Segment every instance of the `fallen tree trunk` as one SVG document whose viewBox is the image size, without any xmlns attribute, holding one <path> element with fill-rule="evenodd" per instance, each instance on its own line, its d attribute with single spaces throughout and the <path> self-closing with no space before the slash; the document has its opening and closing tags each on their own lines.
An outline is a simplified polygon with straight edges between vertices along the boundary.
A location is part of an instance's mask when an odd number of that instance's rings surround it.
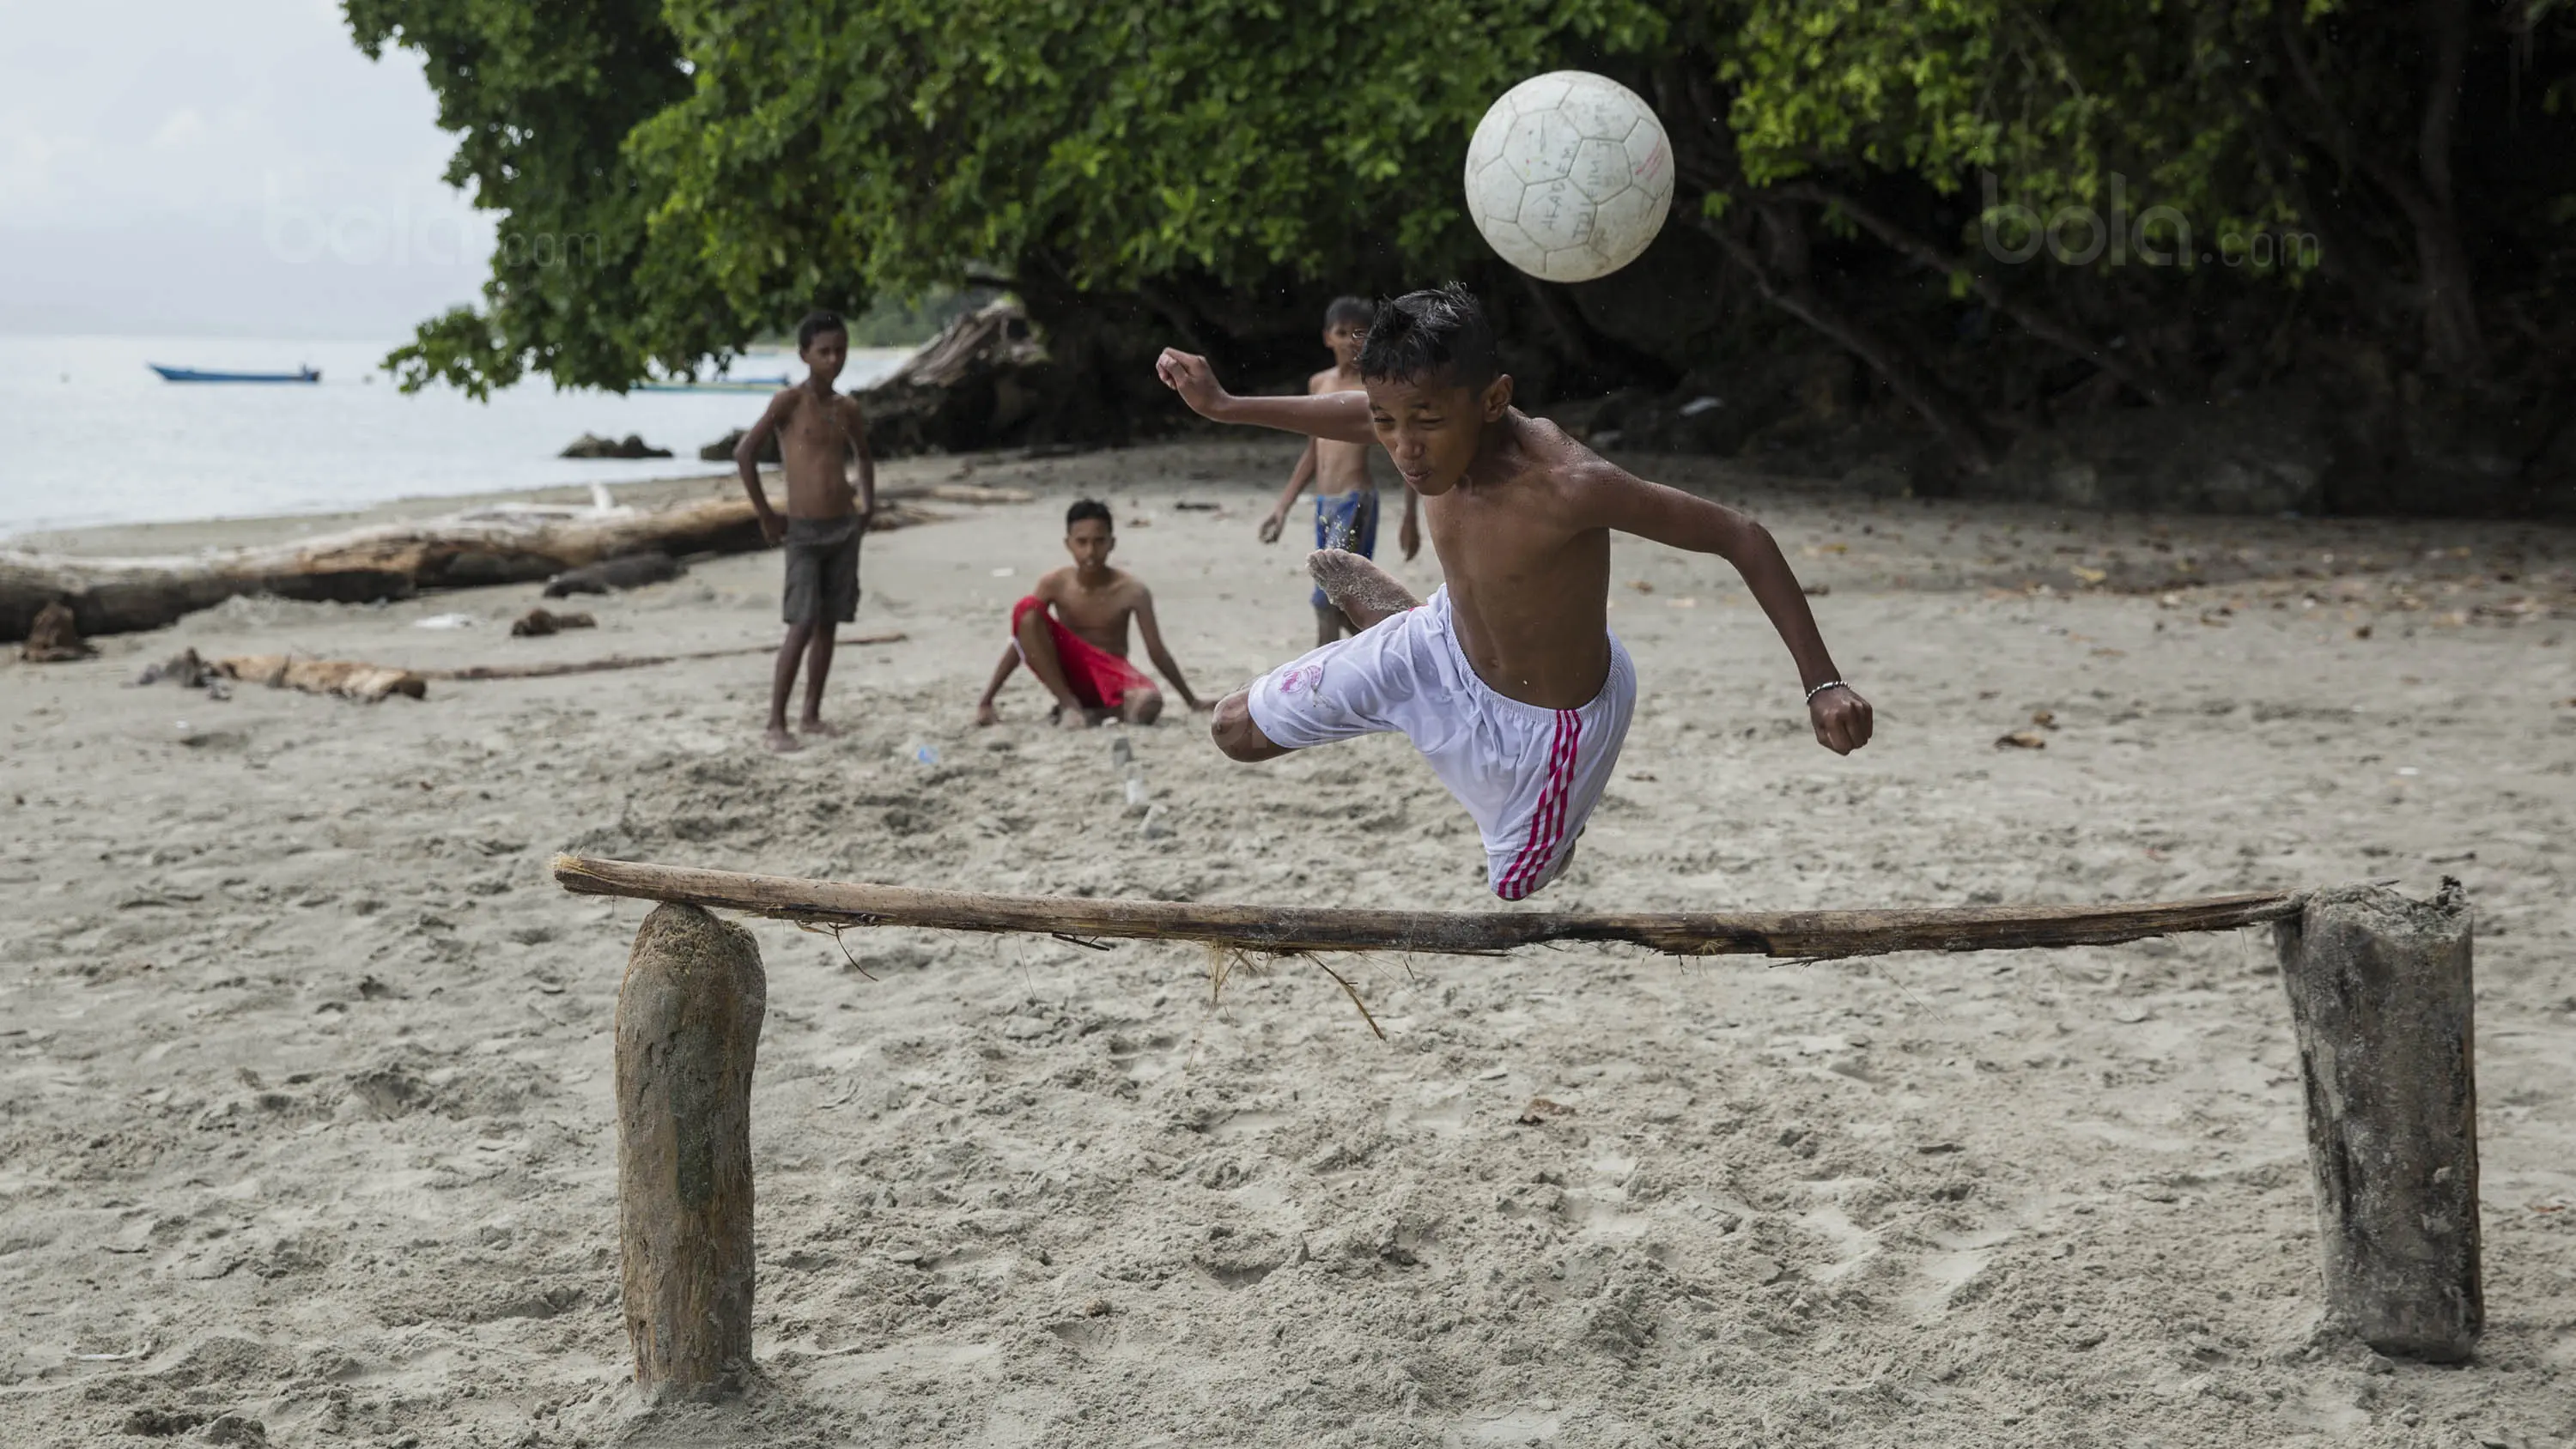
<svg viewBox="0 0 2576 1449">
<path fill-rule="evenodd" d="M 158 558 L 76 558 L 0 549 L 0 642 L 22 639 L 45 604 L 60 601 L 72 609 L 80 633 L 89 636 L 157 628 L 238 595 L 263 594 L 304 601 L 370 602 L 411 597 L 423 589 L 531 582 L 609 558 L 652 551 L 672 555 L 753 551 L 766 547 L 748 499 L 727 496 L 652 511 L 621 509 L 564 516 L 547 512 L 497 509 L 364 529 L 281 545 Z"/>
<path fill-rule="evenodd" d="M 1492 954 L 1553 941 L 1625 942 L 1676 955 L 1758 954 L 1781 958 L 1822 959 L 1911 950 L 1958 951 L 2109 944 L 2180 932 L 2223 930 L 2294 917 L 2302 907 L 2302 893 L 2273 892 L 2132 905 L 1932 908 L 1736 913 L 1667 912 L 1625 913 L 1392 911 L 1006 896 L 856 883 L 826 882 L 566 855 L 554 859 L 553 876 L 570 892 L 667 901 L 825 925 L 902 925 L 940 929 L 1190 941 L 1250 951 L 1295 953 L 1375 950 L 1456 954 Z"/>
<path fill-rule="evenodd" d="M 85 636 L 155 629 L 235 596 L 263 594 L 297 601 L 363 603 L 410 598 L 425 590 L 545 581 L 566 571 L 649 552 L 673 557 L 767 549 L 749 499 L 730 493 L 653 510 L 508 504 L 409 523 L 378 526 L 279 545 L 150 558 L 72 557 L 0 548 L 0 643 L 25 640 L 48 603 L 69 607 L 78 633 Z M 943 515 L 914 505 L 920 499 L 993 505 L 1031 501 L 1027 491 L 947 483 L 881 490 L 871 533 L 940 520 Z"/>
</svg>

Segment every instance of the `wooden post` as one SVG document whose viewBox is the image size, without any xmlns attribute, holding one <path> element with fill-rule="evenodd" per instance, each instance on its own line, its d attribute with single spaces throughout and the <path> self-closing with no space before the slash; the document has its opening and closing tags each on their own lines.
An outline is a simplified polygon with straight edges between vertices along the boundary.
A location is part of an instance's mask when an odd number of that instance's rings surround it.
<svg viewBox="0 0 2576 1449">
<path fill-rule="evenodd" d="M 2276 923 L 2276 939 L 2301 1056 L 2309 1148 L 2318 1205 L 2327 1319 L 2385 1353 L 2446 1362 L 2469 1358 L 2483 1323 L 2472 1022 L 2471 915 L 2459 882 L 2448 878 L 2429 904 L 2374 886 L 2342 886 L 2312 893 L 2299 916 Z"/>
<path fill-rule="evenodd" d="M 752 1173 L 749 1139 L 749 1094 L 765 1002 L 765 975 L 751 934 L 694 906 L 665 903 L 650 912 L 635 940 L 617 1006 L 615 1041 L 624 1304 L 639 1388 L 651 1399 L 716 1397 L 739 1390 L 750 1361 L 754 1278 Z"/>
</svg>

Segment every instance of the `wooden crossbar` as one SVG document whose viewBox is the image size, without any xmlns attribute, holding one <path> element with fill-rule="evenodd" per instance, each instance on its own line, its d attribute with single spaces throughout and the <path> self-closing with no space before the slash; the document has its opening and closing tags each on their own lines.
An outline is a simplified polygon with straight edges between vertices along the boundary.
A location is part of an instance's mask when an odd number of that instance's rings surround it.
<svg viewBox="0 0 2576 1449">
<path fill-rule="evenodd" d="M 564 855 L 553 860 L 554 878 L 570 892 L 674 902 L 812 924 L 909 926 L 948 930 L 1050 934 L 1069 937 L 1180 940 L 1258 952 L 1392 951 L 1449 954 L 1493 954 L 1547 942 L 1624 942 L 1683 956 L 1742 954 L 1797 959 L 1827 959 L 1914 950 L 1957 951 L 2104 945 L 2169 934 L 2223 930 L 2295 917 L 2306 899 L 2304 892 L 2268 892 L 2153 903 L 2088 906 L 1989 906 L 1769 912 L 1458 912 L 1366 910 L 983 894 L 875 884 L 811 880 Z"/>
</svg>

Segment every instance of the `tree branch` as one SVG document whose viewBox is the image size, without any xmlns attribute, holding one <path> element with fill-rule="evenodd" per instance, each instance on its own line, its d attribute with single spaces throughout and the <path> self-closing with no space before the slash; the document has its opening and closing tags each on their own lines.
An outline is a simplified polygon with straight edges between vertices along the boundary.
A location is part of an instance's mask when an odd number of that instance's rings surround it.
<svg viewBox="0 0 2576 1449">
<path fill-rule="evenodd" d="M 2169 386 L 2051 314 L 2007 293 L 1995 280 L 1975 270 L 1965 259 L 1947 255 L 1927 240 L 1852 197 L 1813 183 L 1795 183 L 1775 189 L 1779 194 L 1838 209 L 1892 249 L 1922 265 L 1948 275 L 1966 275 L 1970 289 L 1990 306 L 2012 318 L 2024 331 L 2079 358 L 2116 377 L 2157 406 L 2169 406 L 2175 397 Z"/>
<path fill-rule="evenodd" d="M 1746 954 L 1791 959 L 1827 959 L 1906 950 L 1965 951 L 2115 943 L 2180 932 L 2225 930 L 2293 917 L 2305 906 L 2304 892 L 2267 892 L 2152 903 L 2091 906 L 1987 906 L 1722 913 L 1437 912 L 1055 897 L 1019 897 L 863 883 L 807 880 L 564 855 L 551 862 L 555 881 L 572 893 L 669 901 L 822 925 L 901 925 L 942 930 L 1201 942 L 1240 950 L 1288 953 L 1379 950 L 1486 955 L 1553 941 L 1625 942 L 1676 955 Z"/>
<path fill-rule="evenodd" d="M 1764 299 L 1858 356 L 1935 429 L 1963 465 L 1974 472 L 1990 471 L 1995 461 L 1995 443 L 1971 408 L 1906 352 L 1847 313 L 1807 281 L 1779 278 L 1749 243 L 1718 222 L 1702 217 L 1697 222 L 1749 276 Z"/>
</svg>

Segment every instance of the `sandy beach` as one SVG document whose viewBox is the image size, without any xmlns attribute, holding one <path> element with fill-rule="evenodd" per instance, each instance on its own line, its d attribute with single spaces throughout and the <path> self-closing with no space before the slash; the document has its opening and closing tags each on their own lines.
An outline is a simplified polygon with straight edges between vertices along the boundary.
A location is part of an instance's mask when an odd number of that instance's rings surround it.
<svg viewBox="0 0 2576 1449">
<path fill-rule="evenodd" d="M 569 897 L 545 873 L 556 850 L 836 879 L 1168 900 L 1495 909 L 1471 826 L 1400 738 L 1235 766 L 1187 715 L 1146 730 L 1055 731 L 1023 674 L 991 730 L 971 723 L 1009 603 L 1058 563 L 1065 505 L 1102 496 L 1193 686 L 1213 698 L 1312 642 L 1300 546 L 1254 541 L 1297 444 L 1253 438 L 1044 459 L 909 459 L 886 483 L 989 482 L 1038 495 L 869 538 L 858 629 L 907 637 L 841 653 L 826 710 L 848 733 L 786 758 L 759 749 L 781 566 L 774 554 L 702 562 L 677 581 L 592 601 L 597 630 L 510 639 L 533 585 L 364 607 L 239 600 L 69 665 L 0 664 L 0 1444 L 1320 1446 L 2572 1446 L 2576 1422 L 2576 536 L 2508 524 L 2152 518 L 1831 494 L 1689 458 L 1620 461 L 1756 511 L 1802 571 L 1840 663 L 1878 706 L 1879 739 L 1847 760 L 1813 743 L 1785 652 L 1723 563 L 1620 540 L 1611 619 L 1642 676 L 1636 729 L 1575 867 L 1527 908 L 1656 909 L 2130 900 L 2382 878 L 2422 896 L 2456 875 L 2475 904 L 2488 1333 L 2473 1365 L 2426 1368 L 2315 1334 L 2319 1282 L 2296 1053 L 2266 933 L 2050 952 L 1783 965 L 1574 948 L 1499 959 L 1363 958 L 1354 977 L 1386 1041 L 1314 965 L 1285 961 L 1211 991 L 1199 951 L 889 931 L 834 938 L 756 922 L 769 990 L 752 1117 L 759 1200 L 758 1384 L 739 1404 L 649 1409 L 635 1399 L 619 1312 L 609 1023 L 641 904 Z M 133 678 L 188 647 L 445 667 L 743 648 L 739 655 L 601 675 L 454 684 L 373 705 L 239 686 L 227 701 Z M 164 552 L 336 526 L 320 519 L 96 530 L 17 543 L 98 553 Z M 638 501 L 731 487 L 700 480 L 620 488 Z M 1148 802 L 1130 804 L 1115 738 L 1140 759 Z M 1419 591 L 1438 582 L 1429 554 L 1392 569 Z"/>
</svg>

